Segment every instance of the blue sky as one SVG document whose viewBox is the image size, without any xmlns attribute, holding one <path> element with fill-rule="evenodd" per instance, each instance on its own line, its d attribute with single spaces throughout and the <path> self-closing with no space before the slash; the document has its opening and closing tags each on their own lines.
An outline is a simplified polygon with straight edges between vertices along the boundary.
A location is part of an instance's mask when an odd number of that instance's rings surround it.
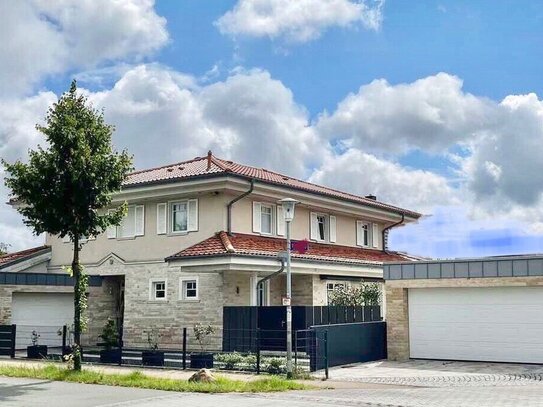
<svg viewBox="0 0 543 407">
<path fill-rule="evenodd" d="M 0 30 L 0 106 L 10 106 L 0 116 L 0 155 L 23 159 L 26 149 L 39 144 L 40 136 L 32 132 L 33 124 L 41 120 L 48 105 L 64 90 L 75 76 L 92 102 L 106 110 L 106 118 L 117 126 L 116 145 L 133 151 L 138 168 L 191 158 L 212 148 L 217 154 L 253 165 L 263 166 L 359 194 L 375 193 L 382 200 L 433 215 L 414 225 L 396 230 L 390 239 L 393 248 L 428 256 L 457 257 L 543 251 L 543 163 L 536 150 L 543 140 L 543 104 L 538 96 L 543 93 L 543 10 L 539 1 L 394 1 L 304 0 L 297 3 L 305 13 L 283 0 L 178 1 L 127 0 L 114 5 L 104 0 L 79 3 L 74 0 L 66 8 L 29 2 L 1 3 L 4 30 Z M 0 239 L 19 249 L 37 242 L 9 207 L 0 209 Z"/>
</svg>

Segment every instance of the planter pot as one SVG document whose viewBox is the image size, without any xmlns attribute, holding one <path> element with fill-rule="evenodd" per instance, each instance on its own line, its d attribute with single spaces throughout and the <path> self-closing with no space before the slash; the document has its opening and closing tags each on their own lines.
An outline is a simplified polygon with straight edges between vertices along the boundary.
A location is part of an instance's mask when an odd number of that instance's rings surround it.
<svg viewBox="0 0 543 407">
<path fill-rule="evenodd" d="M 30 359 L 39 359 L 46 358 L 48 353 L 48 349 L 46 345 L 35 345 L 31 346 L 27 346 L 27 357 Z"/>
<path fill-rule="evenodd" d="M 142 354 L 142 364 L 145 366 L 164 366 L 164 352 L 160 351 L 143 351 Z"/>
<path fill-rule="evenodd" d="M 190 356 L 190 368 L 196 369 L 209 368 L 213 368 L 214 364 L 213 355 L 213 353 L 192 353 Z"/>
<path fill-rule="evenodd" d="M 120 364 L 122 359 L 122 351 L 119 347 L 118 349 L 108 349 L 100 350 L 100 362 L 103 363 Z"/>
</svg>

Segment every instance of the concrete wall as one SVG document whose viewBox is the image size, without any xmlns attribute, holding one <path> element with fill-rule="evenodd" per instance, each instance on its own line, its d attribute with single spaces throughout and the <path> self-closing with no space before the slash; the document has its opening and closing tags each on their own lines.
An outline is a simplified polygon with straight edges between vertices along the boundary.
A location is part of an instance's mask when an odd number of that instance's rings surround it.
<svg viewBox="0 0 543 407">
<path fill-rule="evenodd" d="M 82 264 L 96 263 L 112 252 L 127 261 L 142 261 L 161 260 L 201 241 L 226 228 L 226 203 L 229 198 L 222 194 L 216 195 L 211 193 L 202 195 L 189 197 L 199 199 L 199 231 L 181 235 L 158 235 L 156 227 L 157 215 L 157 204 L 166 201 L 145 201 L 145 235 L 136 237 L 132 239 L 108 239 L 105 233 L 84 244 L 81 253 L 81 260 Z M 60 266 L 70 264 L 72 257 L 72 243 L 65 243 L 55 236 L 47 235 L 46 244 L 52 246 L 52 258 L 49 266 Z"/>
<path fill-rule="evenodd" d="M 391 360 L 405 360 L 409 359 L 409 321 L 408 312 L 409 302 L 408 293 L 410 288 L 458 287 L 518 287 L 543 286 L 543 277 L 526 277 L 464 278 L 430 279 L 387 280 L 385 284 L 386 296 L 386 312 L 387 330 L 388 358 Z"/>
</svg>

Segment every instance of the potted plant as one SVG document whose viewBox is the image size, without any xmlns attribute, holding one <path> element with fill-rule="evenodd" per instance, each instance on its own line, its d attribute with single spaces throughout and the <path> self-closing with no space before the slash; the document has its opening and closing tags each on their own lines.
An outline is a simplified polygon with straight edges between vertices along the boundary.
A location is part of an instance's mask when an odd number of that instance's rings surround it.
<svg viewBox="0 0 543 407">
<path fill-rule="evenodd" d="M 120 364 L 122 356 L 122 350 L 119 346 L 119 334 L 114 320 L 109 319 L 103 329 L 102 334 L 99 336 L 104 342 L 97 344 L 105 349 L 100 350 L 100 362 L 105 363 L 113 363 Z"/>
<path fill-rule="evenodd" d="M 27 357 L 31 359 L 37 359 L 46 358 L 48 353 L 47 345 L 39 345 L 38 342 L 40 337 L 39 333 L 34 329 L 31 334 L 31 339 L 32 345 L 27 347 Z"/>
<path fill-rule="evenodd" d="M 145 366 L 164 366 L 164 352 L 158 350 L 158 344 L 160 336 L 159 329 L 154 328 L 147 332 L 147 341 L 149 345 L 149 350 L 142 352 L 142 364 Z"/>
<path fill-rule="evenodd" d="M 206 352 L 206 348 L 208 337 L 215 332 L 215 329 L 210 325 L 205 326 L 199 323 L 194 326 L 194 335 L 200 346 L 202 352 L 191 353 L 190 360 L 190 367 L 196 369 L 209 368 L 213 368 L 213 353 Z"/>
</svg>

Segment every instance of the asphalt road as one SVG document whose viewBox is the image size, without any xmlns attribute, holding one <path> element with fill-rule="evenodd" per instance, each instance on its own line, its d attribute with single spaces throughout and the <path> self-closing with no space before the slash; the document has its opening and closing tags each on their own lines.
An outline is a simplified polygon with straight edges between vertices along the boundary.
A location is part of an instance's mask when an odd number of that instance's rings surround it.
<svg viewBox="0 0 543 407">
<path fill-rule="evenodd" d="M 0 377 L 0 403 L 1 407 L 22 406 L 36 407 L 43 406 L 62 407 L 66 406 L 91 407 L 126 406 L 166 407 L 194 405 L 201 407 L 239 407 L 274 406 L 283 405 L 296 407 L 325 406 L 352 406 L 369 407 L 373 406 L 440 407 L 444 406 L 465 407 L 516 407 L 543 406 L 543 385 L 513 385 L 476 387 L 472 386 L 439 388 L 433 387 L 385 386 L 352 389 L 322 390 L 263 394 L 211 394 L 179 393 L 151 390 L 37 380 Z"/>
</svg>

